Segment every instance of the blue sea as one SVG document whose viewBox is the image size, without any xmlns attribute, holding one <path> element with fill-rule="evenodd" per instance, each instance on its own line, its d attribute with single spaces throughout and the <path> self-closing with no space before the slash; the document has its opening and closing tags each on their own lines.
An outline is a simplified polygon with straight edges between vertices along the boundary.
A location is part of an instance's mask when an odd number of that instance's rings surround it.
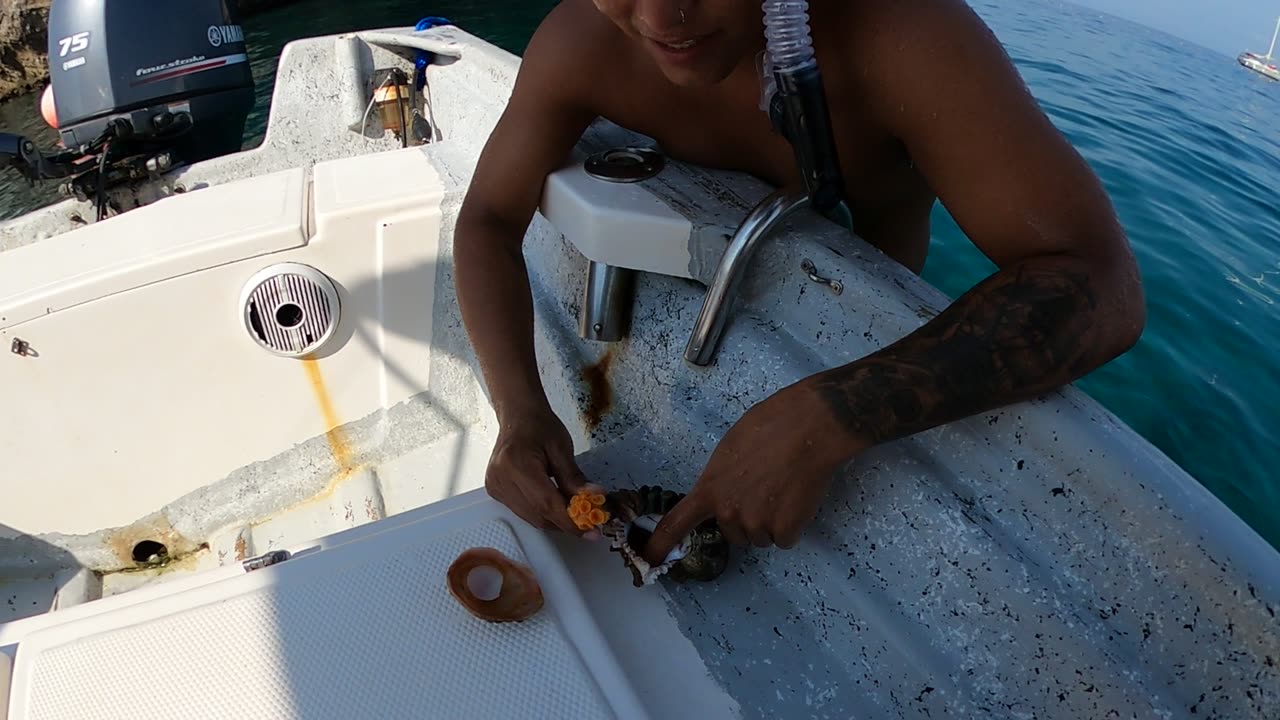
<svg viewBox="0 0 1280 720">
<path fill-rule="evenodd" d="M 1002 40 L 1041 105 L 1102 178 L 1138 256 L 1148 301 L 1149 319 L 1146 332 L 1136 349 L 1078 383 L 1082 388 L 1176 461 L 1277 547 L 1280 543 L 1280 334 L 1280 85 L 1244 70 L 1231 57 L 1101 12 L 1050 0 L 1023 0 L 1013 3 L 973 0 L 972 4 Z M 398 0 L 307 0 L 248 20 L 246 24 L 260 97 L 247 138 L 250 145 L 260 142 L 269 105 L 272 75 L 280 48 L 292 38 L 373 26 L 413 24 L 422 15 L 439 14 L 513 52 L 522 53 L 531 32 L 555 0 L 442 0 L 428 4 Z M 954 298 L 994 270 L 939 207 L 935 212 L 935 241 L 924 276 Z M 28 134 L 48 146 L 54 136 L 36 120 L 34 95 L 0 105 L 0 130 Z M 5 178 L 0 179 L 0 220 L 57 199 L 52 191 Z"/>
<path fill-rule="evenodd" d="M 1280 267 L 1280 84 L 1243 69 L 1233 58 L 1132 22 L 1070 4 L 1040 0 L 1005 3 L 980 0 L 971 3 L 1000 37 L 1032 91 L 1058 128 L 1071 140 L 1104 182 L 1138 257 L 1148 303 L 1148 326 L 1137 348 L 1077 384 L 1185 468 L 1272 543 L 1280 548 Z M 940 208 L 935 214 L 935 244 L 923 276 L 954 298 L 993 269 Z"/>
</svg>

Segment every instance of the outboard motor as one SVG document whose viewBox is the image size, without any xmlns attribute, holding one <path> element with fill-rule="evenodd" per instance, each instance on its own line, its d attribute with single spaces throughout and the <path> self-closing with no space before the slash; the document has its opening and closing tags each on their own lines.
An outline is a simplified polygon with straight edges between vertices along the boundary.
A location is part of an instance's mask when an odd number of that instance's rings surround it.
<svg viewBox="0 0 1280 720">
<path fill-rule="evenodd" d="M 48 157 L 32 156 L 30 144 L 14 136 L 0 137 L 0 167 L 15 167 L 33 180 L 69 178 L 63 189 L 82 199 L 95 198 L 102 217 L 106 190 L 120 184 L 153 177 L 172 168 L 240 151 L 246 120 L 254 104 L 254 85 L 241 26 L 233 0 L 183 0 L 174 3 L 151 0 L 53 0 L 49 17 L 49 58 L 54 112 L 64 151 Z M 26 151 L 16 155 L 9 149 L 18 147 Z"/>
</svg>

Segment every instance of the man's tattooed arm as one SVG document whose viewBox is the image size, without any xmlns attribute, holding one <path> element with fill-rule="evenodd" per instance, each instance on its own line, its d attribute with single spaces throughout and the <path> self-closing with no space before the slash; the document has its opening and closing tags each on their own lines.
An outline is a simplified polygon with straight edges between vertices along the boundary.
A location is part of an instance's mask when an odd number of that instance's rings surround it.
<svg viewBox="0 0 1280 720">
<path fill-rule="evenodd" d="M 893 345 L 846 366 L 827 371 L 812 378 L 814 388 L 845 431 L 867 445 L 875 445 L 1033 397 L 1072 382 L 1129 349 L 1136 342 L 1143 323 L 1140 299 L 1123 297 L 1126 284 L 1099 279 L 1110 274 L 1068 257 L 1035 258 L 1003 269 L 967 293 L 929 323 Z"/>
<path fill-rule="evenodd" d="M 1074 381 L 1131 348 L 1145 323 L 1145 306 L 1136 263 L 1116 213 L 1099 178 L 1040 107 L 998 39 L 965 0 L 932 0 L 922 3 L 864 2 L 843 4 L 857 17 L 850 32 L 849 63 L 864 69 L 857 79 L 864 105 L 900 145 L 903 155 L 972 243 L 1000 269 L 920 329 L 873 355 L 806 380 L 809 398 L 853 435 L 837 440 L 857 447 L 888 441 L 1034 397 Z M 929 70 L 944 59 L 949 72 L 941 74 Z"/>
</svg>

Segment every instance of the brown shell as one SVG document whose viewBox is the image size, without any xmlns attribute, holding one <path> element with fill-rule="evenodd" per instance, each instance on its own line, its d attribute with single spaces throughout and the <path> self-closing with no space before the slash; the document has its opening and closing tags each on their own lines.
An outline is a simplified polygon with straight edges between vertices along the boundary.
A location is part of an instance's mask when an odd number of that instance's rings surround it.
<svg viewBox="0 0 1280 720">
<path fill-rule="evenodd" d="M 476 547 L 463 552 L 451 565 L 447 572 L 447 581 L 450 592 L 470 613 L 483 620 L 494 623 L 523 621 L 533 616 L 543 607 L 544 599 L 540 586 L 530 568 L 511 559 L 496 549 L 487 547 Z M 485 566 L 493 567 L 501 573 L 502 585 L 498 596 L 492 600 L 484 600 L 476 596 L 469 588 L 468 577 L 472 570 Z"/>
<path fill-rule="evenodd" d="M 717 579 L 727 568 L 729 561 L 729 544 L 720 531 L 716 520 L 709 519 L 698 526 L 685 541 L 689 551 L 681 559 L 660 566 L 656 571 L 643 561 L 640 554 L 650 534 L 634 524 L 637 518 L 646 515 L 659 517 L 669 512 L 685 495 L 654 485 L 647 485 L 634 489 L 619 489 L 608 494 L 606 507 L 617 520 L 606 527 L 606 536 L 612 537 L 611 550 L 621 554 L 625 565 L 631 570 L 635 587 L 640 587 L 664 574 L 672 580 L 679 583 L 690 581 L 708 582 Z"/>
</svg>

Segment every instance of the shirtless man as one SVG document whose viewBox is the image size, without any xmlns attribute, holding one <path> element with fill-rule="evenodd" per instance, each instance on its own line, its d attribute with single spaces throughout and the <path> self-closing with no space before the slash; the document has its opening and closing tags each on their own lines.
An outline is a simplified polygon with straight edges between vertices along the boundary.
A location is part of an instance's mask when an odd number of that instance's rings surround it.
<svg viewBox="0 0 1280 720">
<path fill-rule="evenodd" d="M 702 520 L 715 516 L 731 542 L 791 548 L 815 514 L 837 469 L 869 447 L 1042 394 L 1076 380 L 1133 347 L 1145 324 L 1145 302 L 1134 258 L 1108 198 L 1093 172 L 1041 111 L 995 37 L 962 0 L 810 0 L 811 25 L 856 233 L 914 272 L 922 270 L 930 242 L 930 209 L 939 200 L 998 270 L 918 330 L 876 353 L 788 386 L 750 409 L 722 439 L 687 498 L 665 517 L 644 553 L 657 561 Z M 540 25 L 528 46 L 509 106 L 487 142 L 457 224 L 456 260 L 459 301 L 501 426 L 485 482 L 488 493 L 532 525 L 579 534 L 566 514 L 566 499 L 585 484 L 566 428 L 551 410 L 538 374 L 532 338 L 533 313 L 522 242 L 548 173 L 560 168 L 585 129 L 598 116 L 653 138 L 671 158 L 751 174 L 777 186 L 801 185 L 792 150 L 759 109 L 761 82 L 756 61 L 764 46 L 760 0 L 563 0 Z"/>
</svg>

